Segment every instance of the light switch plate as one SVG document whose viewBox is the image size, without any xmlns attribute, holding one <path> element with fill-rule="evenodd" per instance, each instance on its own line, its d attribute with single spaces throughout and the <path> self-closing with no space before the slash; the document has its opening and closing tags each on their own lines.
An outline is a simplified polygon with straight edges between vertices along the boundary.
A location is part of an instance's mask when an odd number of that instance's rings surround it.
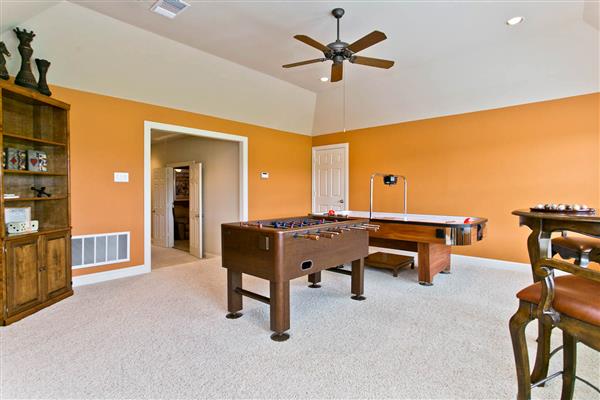
<svg viewBox="0 0 600 400">
<path fill-rule="evenodd" d="M 261 172 L 261 179 L 268 179 L 269 177 L 269 173 L 267 172 Z"/>
<path fill-rule="evenodd" d="M 125 182 L 129 182 L 129 174 L 126 172 L 115 172 L 114 175 L 114 182 L 118 182 L 122 183 Z"/>
</svg>

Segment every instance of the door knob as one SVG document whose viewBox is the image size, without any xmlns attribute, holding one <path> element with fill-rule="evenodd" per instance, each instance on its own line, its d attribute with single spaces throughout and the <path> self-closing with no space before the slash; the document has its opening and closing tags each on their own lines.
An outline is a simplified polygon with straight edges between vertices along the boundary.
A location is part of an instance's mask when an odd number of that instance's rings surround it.
<svg viewBox="0 0 600 400">
<path fill-rule="evenodd" d="M 342 203 L 343 205 L 344 201 L 342 198 L 340 201 L 339 199 L 339 203 Z"/>
</svg>

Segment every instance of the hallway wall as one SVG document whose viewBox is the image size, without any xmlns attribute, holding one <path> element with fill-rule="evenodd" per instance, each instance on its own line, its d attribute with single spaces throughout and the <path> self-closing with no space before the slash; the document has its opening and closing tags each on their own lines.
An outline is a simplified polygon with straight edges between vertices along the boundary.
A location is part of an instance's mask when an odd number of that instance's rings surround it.
<svg viewBox="0 0 600 400">
<path fill-rule="evenodd" d="M 182 135 L 152 145 L 151 162 L 151 168 L 157 168 L 164 167 L 172 163 L 192 161 L 198 161 L 202 163 L 203 173 L 203 237 L 204 253 L 221 255 L 221 243 L 220 224 L 227 222 L 233 222 L 239 220 L 239 144 L 235 142 Z"/>
</svg>

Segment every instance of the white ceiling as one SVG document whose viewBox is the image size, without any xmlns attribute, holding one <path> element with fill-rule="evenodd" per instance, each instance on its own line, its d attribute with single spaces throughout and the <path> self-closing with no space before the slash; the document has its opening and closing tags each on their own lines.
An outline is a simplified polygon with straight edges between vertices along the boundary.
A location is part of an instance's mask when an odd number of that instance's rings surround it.
<svg viewBox="0 0 600 400">
<path fill-rule="evenodd" d="M 567 1 L 557 2 L 425 2 L 405 1 L 390 2 L 366 1 L 338 2 L 309 0 L 303 1 L 197 2 L 191 1 L 191 6 L 172 21 L 148 11 L 154 0 L 123 1 L 105 0 L 71 0 L 74 2 L 134 25 L 279 78 L 316 92 L 328 89 L 333 84 L 320 82 L 319 77 L 329 75 L 330 63 L 326 63 L 283 70 L 281 64 L 321 57 L 320 52 L 292 38 L 297 34 L 305 34 L 325 44 L 335 40 L 335 20 L 330 14 L 331 8 L 342 7 L 347 11 L 341 22 L 341 39 L 350 43 L 375 29 L 386 32 L 387 40 L 364 51 L 361 55 L 393 59 L 397 65 L 390 70 L 367 71 L 368 67 L 353 65 L 347 67 L 357 70 L 354 79 L 361 79 L 361 71 L 365 72 L 365 77 L 391 77 L 416 66 L 440 62 L 459 53 L 469 59 L 468 55 L 482 46 L 491 48 L 525 40 L 532 35 L 553 31 L 569 24 L 578 23 L 583 24 L 584 2 Z M 515 14 L 526 17 L 526 23 L 516 27 L 508 27 L 504 22 Z"/>
<path fill-rule="evenodd" d="M 289 69 L 280 68 L 282 64 L 320 57 L 320 52 L 292 38 L 297 34 L 305 34 L 325 44 L 335 39 L 335 20 L 330 14 L 331 8 L 342 7 L 347 11 L 341 22 L 341 40 L 351 42 L 376 29 L 386 33 L 389 39 L 364 51 L 360 55 L 396 60 L 396 65 L 389 71 L 346 63 L 347 100 L 345 126 L 350 129 L 504 106 L 599 91 L 600 87 L 598 69 L 599 56 L 598 3 L 575 1 L 436 2 L 430 1 L 345 1 L 338 2 L 311 0 L 289 1 L 189 1 L 191 6 L 172 21 L 149 11 L 154 0 L 70 0 L 75 3 L 125 22 L 318 93 L 314 133 L 342 130 L 342 91 L 344 83 L 321 83 L 319 77 L 329 75 L 330 62 Z M 515 27 L 506 26 L 505 20 L 516 15 L 525 16 L 525 22 Z"/>
<path fill-rule="evenodd" d="M 4 27 L 13 27 L 55 5 L 59 3 L 62 0 L 0 0 L 0 32 L 4 32 Z"/>
</svg>

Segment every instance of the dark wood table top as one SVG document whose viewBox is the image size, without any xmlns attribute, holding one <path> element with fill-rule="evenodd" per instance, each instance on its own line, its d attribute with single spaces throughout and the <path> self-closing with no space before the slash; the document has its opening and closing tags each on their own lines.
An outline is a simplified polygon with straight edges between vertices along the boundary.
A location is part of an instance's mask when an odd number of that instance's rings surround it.
<svg viewBox="0 0 600 400">
<path fill-rule="evenodd" d="M 596 222 L 600 223 L 600 216 L 596 213 L 591 214 L 579 213 L 564 213 L 550 212 L 532 211 L 528 209 L 520 209 L 512 212 L 512 214 L 523 217 L 527 217 L 537 219 L 541 219 L 562 221 L 577 222 L 584 222 L 588 223 L 592 222 Z"/>
</svg>

